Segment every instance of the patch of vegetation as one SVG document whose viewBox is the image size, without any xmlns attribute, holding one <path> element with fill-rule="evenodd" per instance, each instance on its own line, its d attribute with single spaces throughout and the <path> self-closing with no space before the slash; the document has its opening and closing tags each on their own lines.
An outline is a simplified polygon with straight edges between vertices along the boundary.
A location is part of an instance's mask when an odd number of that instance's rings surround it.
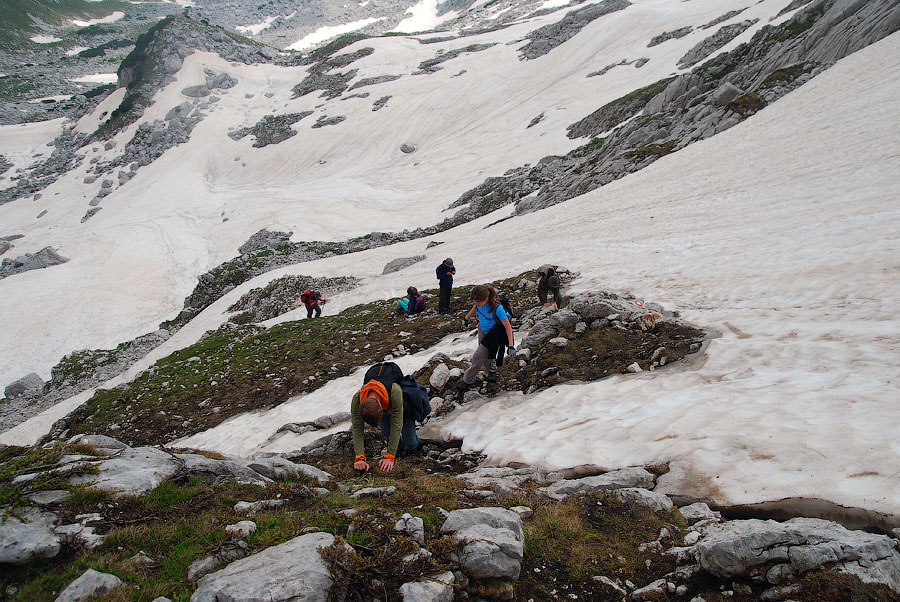
<svg viewBox="0 0 900 602">
<path fill-rule="evenodd" d="M 659 158 L 673 152 L 674 147 L 676 140 L 671 140 L 664 143 L 652 144 L 633 149 L 624 153 L 622 157 L 634 159 L 637 161 L 641 161 L 649 157 Z"/>
<path fill-rule="evenodd" d="M 602 137 L 595 137 L 588 143 L 571 151 L 568 156 L 574 158 L 587 156 L 592 154 L 603 146 L 606 139 Z"/>
<path fill-rule="evenodd" d="M 636 583 L 648 583 L 675 568 L 675 560 L 660 553 L 650 554 L 651 566 L 647 567 L 648 552 L 639 549 L 639 545 L 657 540 L 661 529 L 667 529 L 674 541 L 679 541 L 686 525 L 678 513 L 658 514 L 639 506 L 623 503 L 611 494 L 592 494 L 584 496 L 571 497 L 560 503 L 542 505 L 525 524 L 526 554 L 531 571 L 523 570 L 520 588 L 536 599 L 549 599 L 553 597 L 548 590 L 555 585 L 542 574 L 547 568 L 561 575 L 564 581 L 594 588 L 603 586 L 591 580 L 592 576 L 602 574 L 631 580 Z M 533 567 L 540 567 L 537 575 Z"/>
<path fill-rule="evenodd" d="M 815 64 L 809 63 L 799 63 L 788 67 L 776 70 L 769 74 L 759 87 L 762 89 L 770 88 L 775 86 L 792 82 L 802 75 L 811 71 Z"/>
<path fill-rule="evenodd" d="M 885 585 L 864 583 L 857 577 L 853 575 L 831 571 L 814 571 L 805 575 L 802 580 L 803 592 L 796 598 L 801 602 L 816 602 L 820 601 L 841 602 L 896 602 L 900 597 Z"/>
<path fill-rule="evenodd" d="M 115 10 L 122 10 L 129 5 L 124 1 L 114 0 L 2 0 L 2 18 L 0 18 L 0 46 L 10 48 L 26 40 L 29 36 L 40 32 L 40 22 L 62 25 L 67 20 L 77 18 L 81 19 L 103 17 Z"/>
<path fill-rule="evenodd" d="M 340 36 L 331 42 L 312 51 L 304 61 L 304 64 L 308 64 L 323 61 L 335 54 L 340 50 L 357 42 L 368 38 L 370 36 L 357 32 L 352 32 Z"/>
<path fill-rule="evenodd" d="M 27 97 L 29 93 L 38 89 L 38 84 L 33 80 L 13 74 L 0 79 L 0 100 L 5 101 L 12 101 L 19 100 L 22 96 Z"/>
<path fill-rule="evenodd" d="M 192 434 L 209 428 L 238 413 L 277 405 L 296 395 L 317 389 L 331 379 L 347 375 L 358 366 L 380 361 L 402 341 L 409 352 L 429 347 L 458 327 L 458 318 L 437 314 L 434 298 L 432 306 L 412 320 L 397 316 L 394 299 L 350 307 L 338 315 L 281 324 L 265 330 L 252 325 L 222 328 L 199 342 L 167 357 L 123 388 L 99 391 L 68 418 L 71 432 L 104 432 L 130 444 L 150 444 Z M 457 299 L 468 294 L 468 288 L 456 289 Z M 415 332 L 406 340 L 398 334 L 403 330 Z M 437 290 L 426 291 L 436 299 Z"/>
<path fill-rule="evenodd" d="M 450 559 L 460 546 L 447 537 L 429 541 L 430 555 L 419 555 L 420 545 L 411 537 L 392 530 L 397 518 L 389 512 L 377 509 L 362 513 L 353 519 L 353 535 L 347 540 L 339 537 L 333 545 L 320 551 L 336 584 L 329 593 L 329 602 L 348 600 L 363 602 L 370 600 L 384 600 L 388 602 L 400 602 L 399 587 L 409 581 L 419 580 L 423 575 L 431 575 L 458 568 L 458 563 Z"/>
<path fill-rule="evenodd" d="M 746 92 L 728 103 L 727 107 L 744 118 L 755 113 L 765 107 L 767 103 L 760 95 L 754 92 Z"/>
<path fill-rule="evenodd" d="M 41 447 L 24 448 L 13 446 L 0 448 L 0 510 L 0 518 L 6 520 L 6 514 L 13 507 L 31 505 L 26 498 L 28 494 L 43 490 L 64 488 L 68 478 L 78 475 L 96 474 L 97 470 L 91 465 L 80 463 L 73 464 L 53 470 L 47 469 L 55 468 L 60 459 L 67 454 L 92 454 L 94 450 L 88 447 L 64 445 L 58 443 L 47 448 Z M 29 480 L 13 483 L 14 479 L 36 474 Z"/>
</svg>

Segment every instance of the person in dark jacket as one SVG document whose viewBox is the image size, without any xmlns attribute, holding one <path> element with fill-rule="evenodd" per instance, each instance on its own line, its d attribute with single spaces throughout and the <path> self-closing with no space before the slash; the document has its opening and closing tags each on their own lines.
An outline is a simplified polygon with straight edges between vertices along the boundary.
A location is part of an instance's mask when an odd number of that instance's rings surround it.
<svg viewBox="0 0 900 602">
<path fill-rule="evenodd" d="M 449 313 L 450 308 L 450 304 L 453 281 L 453 277 L 456 273 L 452 258 L 446 258 L 436 269 L 436 275 L 439 282 L 439 304 L 438 311 L 443 314 Z"/>
<path fill-rule="evenodd" d="M 539 276 L 539 281 L 537 289 L 537 294 L 540 301 L 545 307 L 552 305 L 548 300 L 548 292 L 552 297 L 552 302 L 559 309 L 562 304 L 562 298 L 560 292 L 560 278 L 556 272 L 557 266 L 544 265 L 537 269 Z"/>
</svg>

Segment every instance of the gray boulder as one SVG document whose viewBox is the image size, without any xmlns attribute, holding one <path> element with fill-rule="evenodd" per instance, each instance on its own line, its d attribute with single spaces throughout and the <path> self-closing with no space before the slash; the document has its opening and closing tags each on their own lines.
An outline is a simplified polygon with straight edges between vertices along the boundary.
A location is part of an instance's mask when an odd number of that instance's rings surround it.
<svg viewBox="0 0 900 602">
<path fill-rule="evenodd" d="M 99 474 L 76 475 L 69 480 L 70 485 L 91 483 L 92 488 L 110 491 L 117 497 L 142 495 L 169 479 L 179 472 L 180 464 L 170 453 L 151 447 L 126 448 L 118 456 L 104 460 L 98 464 Z"/>
<path fill-rule="evenodd" d="M 709 95 L 709 101 L 713 104 L 719 106 L 725 106 L 744 92 L 743 90 L 734 85 L 729 82 L 726 82 Z"/>
<path fill-rule="evenodd" d="M 811 518 L 796 518 L 782 523 L 771 520 L 741 520 L 709 525 L 704 528 L 704 536 L 695 547 L 698 562 L 704 569 L 717 576 L 725 578 L 748 573 L 752 567 L 771 562 L 789 563 L 796 572 L 803 573 L 826 565 L 857 576 L 864 582 L 886 584 L 896 592 L 900 592 L 900 558 L 895 541 L 888 536 L 849 530 L 834 522 Z"/>
<path fill-rule="evenodd" d="M 199 581 L 197 589 L 191 597 L 189 602 L 209 602 L 265 600 L 269 602 L 325 602 L 333 582 L 325 563 L 317 549 L 334 544 L 334 536 L 327 533 L 313 533 L 297 537 L 277 546 L 271 547 L 249 557 L 235 561 L 223 569 L 205 576 Z"/>
<path fill-rule="evenodd" d="M 55 557 L 60 552 L 60 543 L 53 529 L 58 519 L 56 514 L 36 508 L 29 508 L 10 515 L 0 526 L 0 564 L 24 564 L 34 559 Z"/>
<path fill-rule="evenodd" d="M 424 260 L 426 259 L 426 255 L 417 255 L 410 257 L 398 258 L 391 261 L 385 265 L 382 274 L 383 275 L 399 271 L 409 266 Z"/>
<path fill-rule="evenodd" d="M 521 568 L 521 562 L 524 552 L 524 533 L 521 519 L 518 514 L 505 508 L 487 507 L 451 511 L 441 529 L 442 534 L 451 534 L 456 541 L 468 540 L 460 555 L 460 564 L 464 571 L 478 578 L 518 579 Z"/>
<path fill-rule="evenodd" d="M 4 395 L 8 400 L 18 396 L 41 390 L 45 383 L 38 374 L 32 372 L 6 386 L 4 390 Z"/>
<path fill-rule="evenodd" d="M 425 537 L 424 522 L 422 518 L 414 517 L 408 513 L 404 513 L 395 525 L 394 530 L 400 532 L 405 533 L 413 537 L 420 545 L 425 546 Z"/>
<path fill-rule="evenodd" d="M 111 591 L 120 586 L 122 582 L 119 578 L 113 575 L 99 572 L 93 569 L 89 569 L 78 578 L 67 586 L 63 592 L 57 597 L 55 602 L 82 602 L 102 593 Z"/>
<path fill-rule="evenodd" d="M 224 477 L 233 479 L 238 483 L 264 486 L 272 480 L 235 461 L 212 459 L 199 454 L 175 454 L 174 459 L 181 464 L 181 470 L 192 475 L 210 476 L 216 478 Z"/>
<path fill-rule="evenodd" d="M 654 476 L 643 468 L 626 468 L 594 476 L 577 479 L 564 479 L 537 490 L 540 493 L 554 499 L 563 499 L 569 495 L 577 493 L 607 491 L 625 488 L 636 488 L 651 489 L 654 485 Z"/>
<path fill-rule="evenodd" d="M 403 602 L 452 602 L 454 599 L 454 575 L 451 570 L 434 576 L 430 579 L 425 581 L 404 583 L 399 589 L 400 594 Z"/>
<path fill-rule="evenodd" d="M 245 465 L 250 469 L 272 480 L 295 479 L 302 474 L 315 478 L 321 485 L 331 481 L 332 475 L 313 466 L 305 464 L 298 464 L 278 455 L 267 456 L 263 455 L 258 455 Z"/>
<path fill-rule="evenodd" d="M 204 84 L 205 85 L 199 85 L 187 87 L 182 90 L 182 94 L 189 97 L 200 98 L 205 97 L 210 95 L 210 91 L 208 87 Z"/>
<path fill-rule="evenodd" d="M 450 370 L 444 363 L 439 363 L 433 371 L 429 379 L 429 384 L 437 390 L 442 390 L 451 377 Z"/>
<path fill-rule="evenodd" d="M 631 503 L 645 507 L 655 512 L 670 512 L 673 508 L 673 504 L 670 498 L 664 494 L 641 488 L 621 488 L 613 491 L 613 494 L 620 500 L 626 503 Z"/>
</svg>

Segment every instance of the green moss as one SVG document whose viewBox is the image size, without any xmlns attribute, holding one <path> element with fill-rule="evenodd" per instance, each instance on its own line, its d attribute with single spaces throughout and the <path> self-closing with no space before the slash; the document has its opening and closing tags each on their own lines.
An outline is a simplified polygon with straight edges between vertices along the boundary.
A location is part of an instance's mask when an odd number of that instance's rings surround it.
<svg viewBox="0 0 900 602">
<path fill-rule="evenodd" d="M 656 144 L 652 144 L 636 148 L 623 154 L 623 157 L 633 159 L 640 161 L 649 157 L 662 157 L 672 152 L 676 141 L 672 140 L 664 143 Z"/>
<path fill-rule="evenodd" d="M 353 32 L 340 36 L 331 42 L 311 52 L 305 62 L 309 63 L 322 61 L 328 58 L 340 50 L 357 42 L 368 38 L 366 35 L 358 32 Z"/>
<path fill-rule="evenodd" d="M 766 106 L 765 100 L 759 95 L 753 92 L 748 92 L 739 96 L 726 105 L 729 109 L 742 116 L 752 115 Z"/>
</svg>

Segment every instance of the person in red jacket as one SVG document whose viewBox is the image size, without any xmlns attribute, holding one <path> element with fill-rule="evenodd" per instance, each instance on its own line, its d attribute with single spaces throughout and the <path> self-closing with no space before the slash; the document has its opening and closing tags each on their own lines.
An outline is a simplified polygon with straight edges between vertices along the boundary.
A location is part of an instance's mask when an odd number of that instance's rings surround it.
<svg viewBox="0 0 900 602">
<path fill-rule="evenodd" d="M 323 304 L 327 301 L 321 294 L 315 291 L 307 290 L 301 295 L 301 300 L 304 304 L 307 310 L 307 317 L 312 319 L 314 311 L 316 319 L 321 316 L 321 311 L 320 303 Z"/>
</svg>

